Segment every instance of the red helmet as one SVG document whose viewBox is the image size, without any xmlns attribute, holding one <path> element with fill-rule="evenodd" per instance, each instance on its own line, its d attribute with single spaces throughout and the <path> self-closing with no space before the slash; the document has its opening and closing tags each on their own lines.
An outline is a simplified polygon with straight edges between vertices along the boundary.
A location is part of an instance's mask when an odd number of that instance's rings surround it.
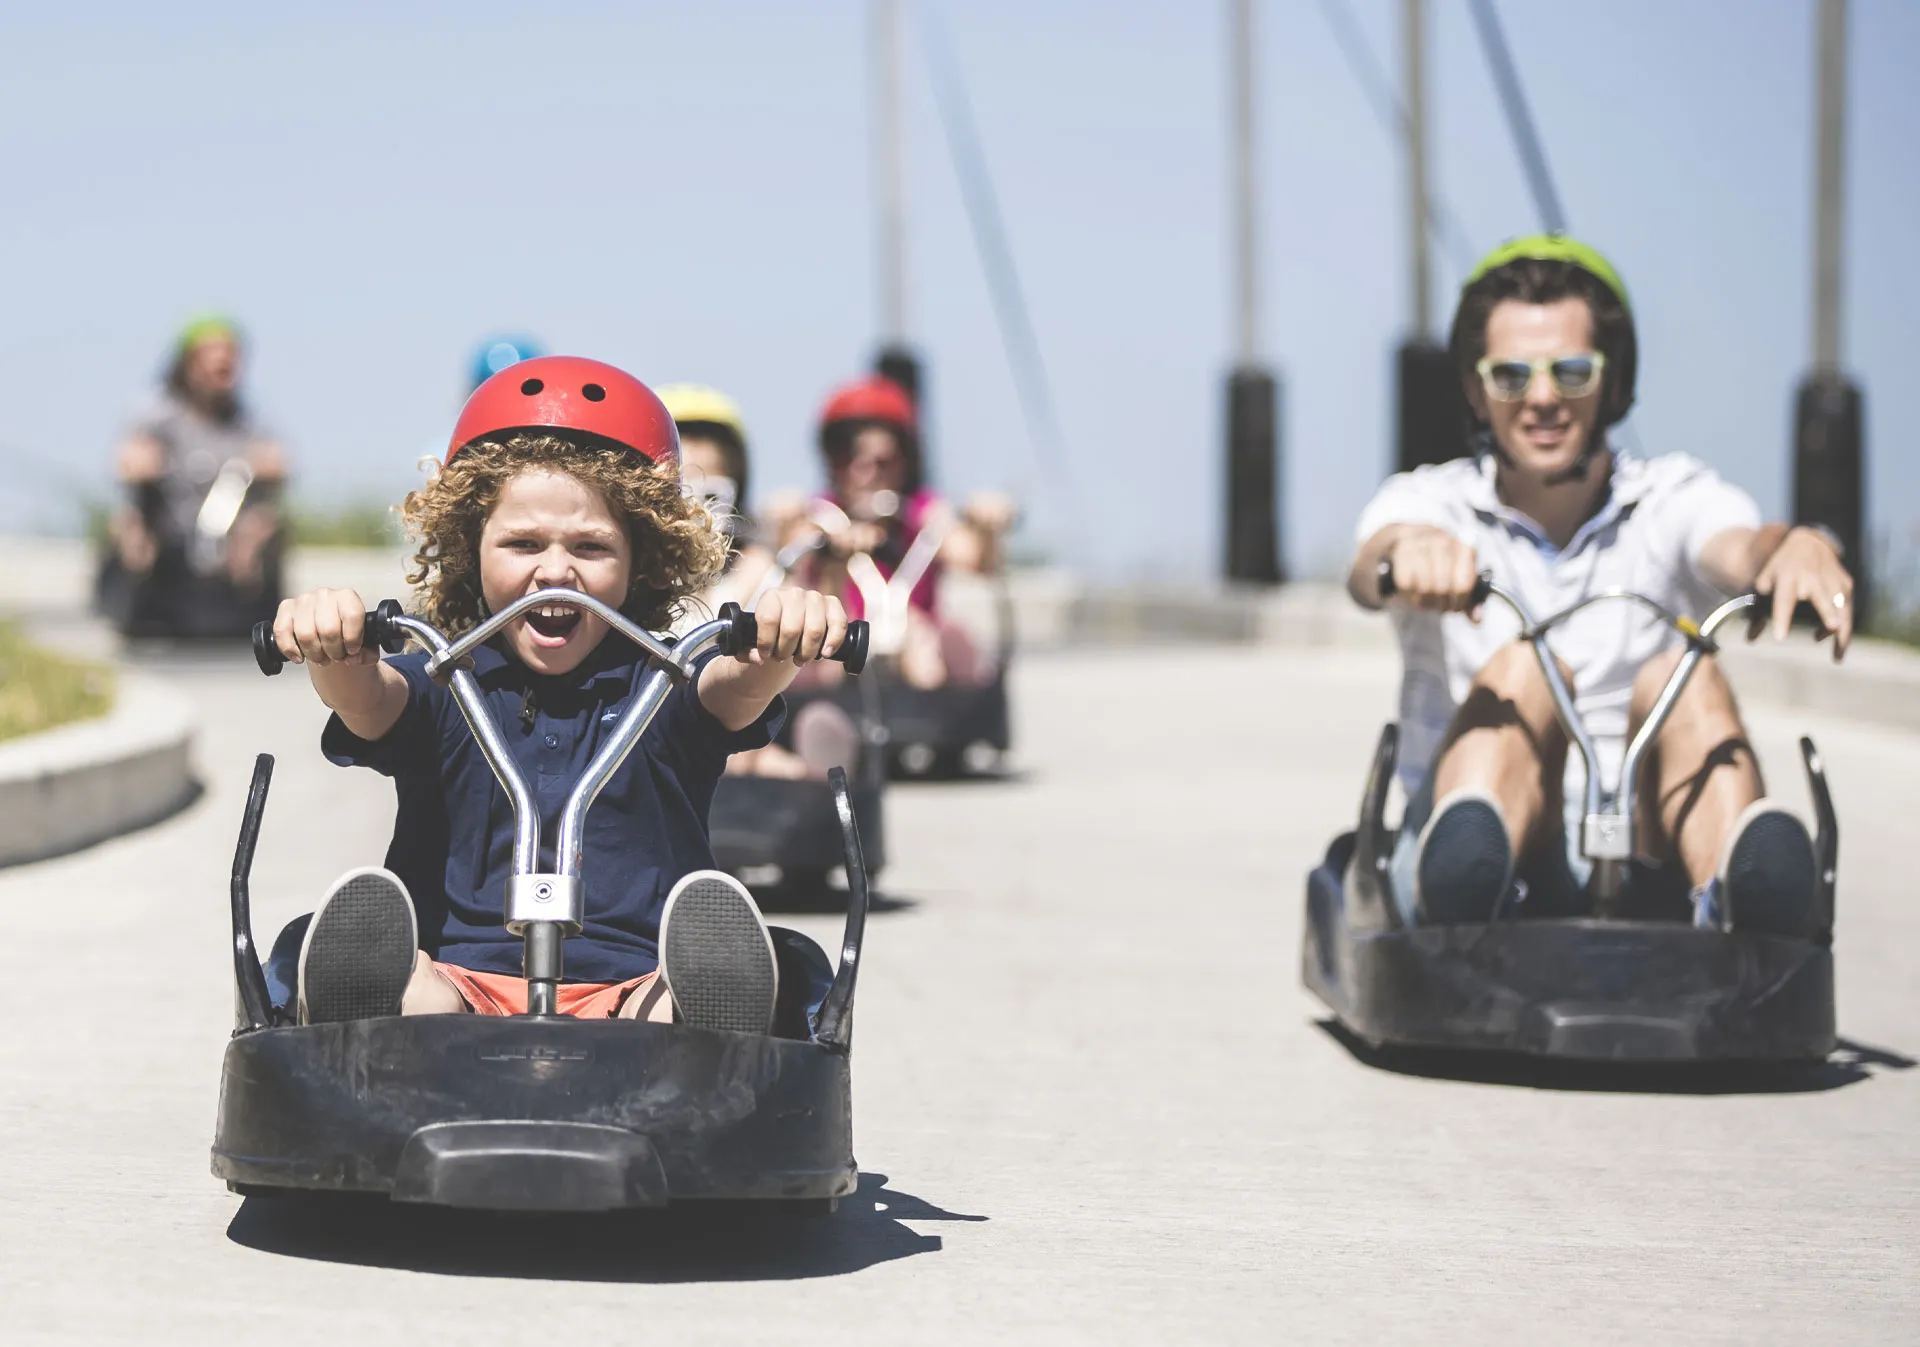
<svg viewBox="0 0 1920 1347">
<path fill-rule="evenodd" d="M 552 356 L 522 360 L 491 376 L 474 391 L 462 409 L 447 451 L 447 461 L 476 440 L 518 430 L 550 430 L 579 433 L 619 444 L 653 462 L 678 460 L 679 443 L 674 421 L 658 397 L 636 378 L 606 363 L 580 357 Z"/>
<path fill-rule="evenodd" d="M 854 420 L 875 421 L 889 424 L 910 434 L 917 434 L 917 414 L 912 398 L 900 384 L 879 375 L 871 375 L 839 386 L 829 396 L 819 419 L 822 429 L 839 422 Z"/>
</svg>

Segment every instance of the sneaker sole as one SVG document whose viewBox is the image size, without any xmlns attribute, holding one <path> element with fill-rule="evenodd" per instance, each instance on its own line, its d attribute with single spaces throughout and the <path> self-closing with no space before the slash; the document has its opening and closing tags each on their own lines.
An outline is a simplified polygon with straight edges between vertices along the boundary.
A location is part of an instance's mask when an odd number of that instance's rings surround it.
<svg viewBox="0 0 1920 1347">
<path fill-rule="evenodd" d="M 740 885 L 725 877 L 708 873 L 683 881 L 672 893 L 662 920 L 661 969 L 683 1023 L 700 1028 L 764 1035 L 769 1031 L 777 997 L 777 973 L 770 938 L 754 904 Z"/>
<path fill-rule="evenodd" d="M 1811 926 L 1818 885 L 1818 864 L 1811 838 L 1801 820 L 1781 809 L 1766 809 L 1746 817 L 1734 839 L 1721 875 L 1729 924 L 1733 929 L 1784 935 L 1803 935 Z"/>
<path fill-rule="evenodd" d="M 346 876 L 330 893 L 315 916 L 303 950 L 298 978 L 305 1023 L 328 1023 L 397 1015 L 414 967 L 417 933 L 412 906 L 403 887 L 385 872 L 362 872 Z"/>
<path fill-rule="evenodd" d="M 1438 925 L 1490 921 L 1512 877 L 1512 849 L 1501 814 L 1490 802 L 1468 796 L 1454 800 L 1432 819 L 1422 840 L 1416 870 L 1416 906 L 1424 920 Z"/>
</svg>

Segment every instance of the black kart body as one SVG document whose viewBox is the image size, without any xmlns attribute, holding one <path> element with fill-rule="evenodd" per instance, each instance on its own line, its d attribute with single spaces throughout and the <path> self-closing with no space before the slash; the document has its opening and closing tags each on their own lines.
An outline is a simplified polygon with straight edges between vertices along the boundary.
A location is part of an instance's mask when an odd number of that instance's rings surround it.
<svg viewBox="0 0 1920 1347">
<path fill-rule="evenodd" d="M 493 1210 L 587 1211 L 650 1207 L 695 1200 L 776 1201 L 817 1213 L 855 1189 L 858 1174 L 852 1151 L 850 1045 L 853 996 L 869 895 L 857 824 L 843 772 L 831 779 L 849 884 L 845 937 L 838 970 L 806 1039 L 728 1033 L 685 1026 L 550 1016 L 433 1015 L 298 1026 L 272 1005 L 251 936 L 248 877 L 273 761 L 258 759 L 232 876 L 232 908 L 238 1027 L 225 1052 L 212 1157 L 213 1173 L 244 1193 L 343 1192 L 385 1195 L 396 1201 Z"/>
<path fill-rule="evenodd" d="M 1820 825 L 1815 847 L 1823 875 L 1821 912 L 1804 939 L 1694 927 L 1686 921 L 1586 916 L 1507 918 L 1468 925 L 1408 925 L 1391 891 L 1390 862 L 1396 836 L 1381 821 L 1397 748 L 1397 727 L 1388 725 L 1380 738 L 1356 831 L 1339 836 L 1307 880 L 1302 979 L 1349 1034 L 1373 1048 L 1452 1049 L 1607 1062 L 1791 1062 L 1823 1059 L 1836 1045 L 1831 939 L 1837 828 L 1823 769 L 1810 739 L 1800 741 Z"/>
<path fill-rule="evenodd" d="M 993 757 L 1007 753 L 1012 743 L 1008 680 L 1015 652 L 1015 629 L 1010 594 L 1002 578 L 996 603 L 998 642 L 990 678 L 978 684 L 950 683 L 930 690 L 909 686 L 890 661 L 876 662 L 863 686 L 845 679 L 831 689 L 788 692 L 788 700 L 795 710 L 810 700 L 830 699 L 856 719 L 876 714 L 882 733 L 880 740 L 888 775 L 894 779 L 928 778 L 947 779 L 974 774 L 980 769 L 969 759 L 969 749 L 990 750 Z"/>
<path fill-rule="evenodd" d="M 826 780 L 724 775 L 716 789 L 709 815 L 709 832 L 717 866 L 735 874 L 777 868 L 783 885 L 804 887 L 823 885 L 829 872 L 842 864 L 844 852 L 835 794 Z M 883 804 L 884 778 L 873 779 L 863 772 L 863 778 L 849 787 L 852 808 L 864 847 L 869 876 L 876 876 L 886 864 Z"/>
<path fill-rule="evenodd" d="M 163 545 L 151 570 L 140 576 L 128 572 L 110 546 L 102 555 L 96 573 L 94 607 L 122 636 L 133 639 L 244 640 L 257 622 L 274 618 L 283 594 L 280 545 L 273 542 L 264 558 L 260 584 L 250 588 L 237 587 L 224 573 L 202 574 L 190 564 L 184 547 Z"/>
</svg>

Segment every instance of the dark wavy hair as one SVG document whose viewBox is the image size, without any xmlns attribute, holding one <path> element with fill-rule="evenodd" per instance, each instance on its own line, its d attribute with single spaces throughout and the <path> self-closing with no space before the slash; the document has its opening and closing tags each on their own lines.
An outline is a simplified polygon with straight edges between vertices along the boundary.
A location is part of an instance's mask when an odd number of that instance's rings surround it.
<svg viewBox="0 0 1920 1347">
<path fill-rule="evenodd" d="M 1464 389 L 1478 386 L 1477 362 L 1486 354 L 1487 324 L 1492 311 L 1499 303 L 1510 300 L 1528 304 L 1545 304 L 1571 297 L 1584 301 L 1593 317 L 1595 346 L 1605 357 L 1599 427 L 1603 430 L 1623 419 L 1634 403 L 1637 368 L 1637 337 L 1632 316 L 1624 301 L 1594 274 L 1568 261 L 1520 258 L 1490 271 L 1463 289 L 1449 339 L 1449 349 Z"/>
</svg>

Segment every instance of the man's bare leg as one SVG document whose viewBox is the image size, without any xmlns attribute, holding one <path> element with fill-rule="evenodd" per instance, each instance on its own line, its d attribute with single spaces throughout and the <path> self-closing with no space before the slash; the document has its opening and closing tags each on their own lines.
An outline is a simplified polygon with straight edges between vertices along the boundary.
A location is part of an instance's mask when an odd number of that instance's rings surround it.
<svg viewBox="0 0 1920 1347">
<path fill-rule="evenodd" d="M 1638 822 L 1649 844 L 1642 849 L 1655 857 L 1676 856 L 1693 886 L 1704 885 L 1715 876 L 1735 824 L 1747 808 L 1764 794 L 1764 783 L 1730 687 L 1716 660 L 1703 658 L 1666 721 L 1643 770 L 1640 787 L 1653 793 L 1641 796 Z M 1649 662 L 1636 678 L 1631 705 L 1630 736 L 1638 733 L 1683 653 L 1676 649 Z"/>
<path fill-rule="evenodd" d="M 1567 740 L 1557 718 L 1548 686 L 1531 646 L 1517 642 L 1500 650 L 1475 678 L 1468 695 L 1454 716 L 1434 771 L 1434 810 L 1422 835 L 1417 885 L 1421 910 L 1429 920 L 1472 920 L 1491 916 L 1518 859 L 1539 846 L 1555 844 Z M 1504 839 L 1492 831 L 1495 817 L 1504 828 Z"/>
<path fill-rule="evenodd" d="M 1811 927 L 1818 866 L 1805 825 L 1789 811 L 1765 798 L 1763 779 L 1731 689 L 1715 660 L 1703 659 L 1662 728 L 1640 783 L 1643 794 L 1638 820 L 1655 856 L 1675 858 L 1684 868 L 1695 895 L 1697 923 L 1801 935 Z M 1675 650 L 1648 663 L 1636 680 L 1630 722 L 1637 732 L 1682 654 Z"/>
</svg>

